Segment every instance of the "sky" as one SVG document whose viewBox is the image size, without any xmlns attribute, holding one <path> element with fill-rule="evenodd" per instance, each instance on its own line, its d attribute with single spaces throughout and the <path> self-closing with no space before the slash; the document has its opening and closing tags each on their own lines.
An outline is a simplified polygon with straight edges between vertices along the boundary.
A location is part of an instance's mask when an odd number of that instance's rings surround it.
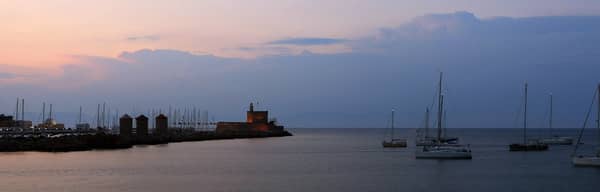
<svg viewBox="0 0 600 192">
<path fill-rule="evenodd" d="M 111 109 L 131 113 L 139 113 L 154 109 L 195 107 L 208 111 L 215 120 L 235 121 L 243 119 L 249 102 L 259 102 L 258 107 L 269 110 L 282 123 L 290 127 L 385 127 L 391 108 L 397 111 L 397 126 L 404 127 L 422 126 L 425 108 L 432 106 L 439 72 L 443 71 L 448 127 L 517 127 L 522 103 L 522 86 L 526 80 L 530 85 L 530 127 L 547 127 L 548 115 L 548 96 L 551 92 L 555 98 L 555 127 L 580 127 L 594 89 L 600 78 L 595 72 L 600 70 L 600 2 L 589 0 L 564 0 L 413 1 L 385 0 L 373 1 L 345 0 L 295 1 L 291 0 L 203 1 L 66 1 L 0 1 L 0 101 L 0 113 L 13 114 L 16 97 L 27 99 L 27 118 L 38 120 L 42 102 L 53 103 L 62 121 L 73 122 L 80 105 L 84 107 L 86 115 L 92 121 L 96 104 L 106 102 Z"/>
</svg>

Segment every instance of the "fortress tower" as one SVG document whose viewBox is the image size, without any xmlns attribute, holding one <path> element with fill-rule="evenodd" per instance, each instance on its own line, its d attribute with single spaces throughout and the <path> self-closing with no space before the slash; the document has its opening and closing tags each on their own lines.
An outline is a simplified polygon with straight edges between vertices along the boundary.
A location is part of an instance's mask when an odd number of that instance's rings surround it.
<svg viewBox="0 0 600 192">
<path fill-rule="evenodd" d="M 249 110 L 248 112 L 247 110 L 247 123 L 252 124 L 268 124 L 268 111 L 254 111 L 254 107 L 253 103 L 250 103 Z"/>
</svg>

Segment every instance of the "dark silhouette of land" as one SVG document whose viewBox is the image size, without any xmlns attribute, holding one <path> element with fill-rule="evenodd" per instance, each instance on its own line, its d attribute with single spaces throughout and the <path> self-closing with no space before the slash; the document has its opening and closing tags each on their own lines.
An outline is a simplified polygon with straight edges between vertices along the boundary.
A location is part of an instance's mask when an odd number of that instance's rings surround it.
<svg viewBox="0 0 600 192">
<path fill-rule="evenodd" d="M 123 149 L 130 148 L 135 145 L 149 145 L 164 144 L 176 142 L 203 141 L 229 139 L 256 138 L 275 137 L 292 136 L 292 134 L 286 131 L 275 133 L 258 133 L 232 134 L 216 134 L 216 132 L 208 131 L 202 132 L 196 131 L 174 130 L 167 136 L 152 135 L 141 137 L 134 137 L 129 139 L 125 139 L 118 135 L 106 134 L 102 132 L 92 135 L 72 135 L 53 138 L 45 137 L 41 137 L 37 138 L 29 137 L 6 138 L 0 139 L 0 152 L 32 151 L 55 152 L 81 151 L 99 149 L 99 150 L 112 149 Z"/>
</svg>

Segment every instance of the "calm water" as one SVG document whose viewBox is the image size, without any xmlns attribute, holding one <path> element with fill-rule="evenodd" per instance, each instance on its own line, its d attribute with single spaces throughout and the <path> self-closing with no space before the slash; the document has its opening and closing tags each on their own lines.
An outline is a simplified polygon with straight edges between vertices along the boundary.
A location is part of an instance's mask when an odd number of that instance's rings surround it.
<svg viewBox="0 0 600 192">
<path fill-rule="evenodd" d="M 548 152 L 508 152 L 507 143 L 520 140 L 521 129 L 449 129 L 449 135 L 461 137 L 462 141 L 472 145 L 474 159 L 470 160 L 415 160 L 414 155 L 415 148 L 384 150 L 379 146 L 384 132 L 380 129 L 293 129 L 294 137 L 259 139 L 249 139 L 178 143 L 159 146 L 136 147 L 126 150 L 50 153 L 27 152 L 23 153 L 0 153 L 0 191 L 141 191 L 145 192 L 160 191 L 254 191 L 258 192 L 305 191 L 336 191 L 353 192 L 376 191 L 576 191 L 600 192 L 600 168 L 589 168 L 573 167 L 570 163 L 571 146 L 552 146 Z M 588 132 L 585 137 L 584 151 L 591 151 L 596 133 Z M 409 139 L 410 144 L 414 143 L 414 129 L 396 130 Z M 561 130 L 562 134 L 575 135 L 577 130 Z M 531 130 L 531 135 L 542 135 L 541 130 Z"/>
</svg>

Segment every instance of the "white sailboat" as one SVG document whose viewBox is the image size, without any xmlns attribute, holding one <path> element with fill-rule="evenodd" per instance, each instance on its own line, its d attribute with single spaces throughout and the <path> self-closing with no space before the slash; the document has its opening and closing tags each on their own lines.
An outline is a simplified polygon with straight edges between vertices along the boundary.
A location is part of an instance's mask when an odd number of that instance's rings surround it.
<svg viewBox="0 0 600 192">
<path fill-rule="evenodd" d="M 552 137 L 539 139 L 538 142 L 543 144 L 554 145 L 572 145 L 573 141 L 573 137 L 563 136 L 553 135 Z M 550 107 L 549 128 L 551 133 L 552 133 L 553 127 L 553 96 L 554 95 L 550 94 Z"/>
<path fill-rule="evenodd" d="M 407 140 L 405 139 L 399 139 L 394 137 L 394 110 L 392 110 L 391 119 L 391 136 L 389 140 L 386 140 L 382 141 L 382 146 L 385 148 L 402 148 L 407 147 Z"/>
<path fill-rule="evenodd" d="M 440 73 L 440 84 L 438 94 L 438 108 L 437 131 L 437 137 L 434 144 L 430 145 L 426 145 L 416 151 L 415 156 L 419 159 L 470 159 L 472 158 L 470 146 L 468 145 L 466 146 L 454 144 L 450 144 L 445 142 L 442 136 L 442 123 L 443 105 L 444 97 L 441 93 L 442 81 L 442 73 Z"/>
<path fill-rule="evenodd" d="M 429 108 L 430 107 L 426 108 L 425 119 L 425 127 L 422 129 L 418 129 L 417 132 L 417 136 L 415 142 L 416 146 L 428 146 L 437 145 L 440 143 L 447 145 L 458 145 L 459 139 L 458 137 L 449 137 L 444 134 L 439 137 L 431 136 L 429 134 L 429 130 L 430 112 Z M 439 85 L 438 89 L 439 87 L 438 93 L 441 94 L 442 86 L 442 73 L 440 73 Z M 422 131 L 426 132 L 423 135 Z M 444 118 L 440 118 L 438 119 L 442 119 Z"/>
<path fill-rule="evenodd" d="M 598 131 L 597 144 L 597 150 L 595 156 L 589 156 L 579 155 L 577 156 L 575 155 L 577 151 L 578 147 L 581 143 L 581 139 L 583 134 L 583 132 L 586 126 L 589 115 L 591 111 L 591 107 L 590 109 L 587 116 L 583 126 L 580 132 L 577 144 L 576 143 L 575 149 L 572 156 L 572 163 L 577 166 L 591 166 L 600 167 L 600 84 L 598 84 L 597 93 L 596 91 L 597 101 L 597 106 L 598 104 L 597 113 L 596 126 Z M 592 104 L 593 106 L 593 101 Z"/>
</svg>

